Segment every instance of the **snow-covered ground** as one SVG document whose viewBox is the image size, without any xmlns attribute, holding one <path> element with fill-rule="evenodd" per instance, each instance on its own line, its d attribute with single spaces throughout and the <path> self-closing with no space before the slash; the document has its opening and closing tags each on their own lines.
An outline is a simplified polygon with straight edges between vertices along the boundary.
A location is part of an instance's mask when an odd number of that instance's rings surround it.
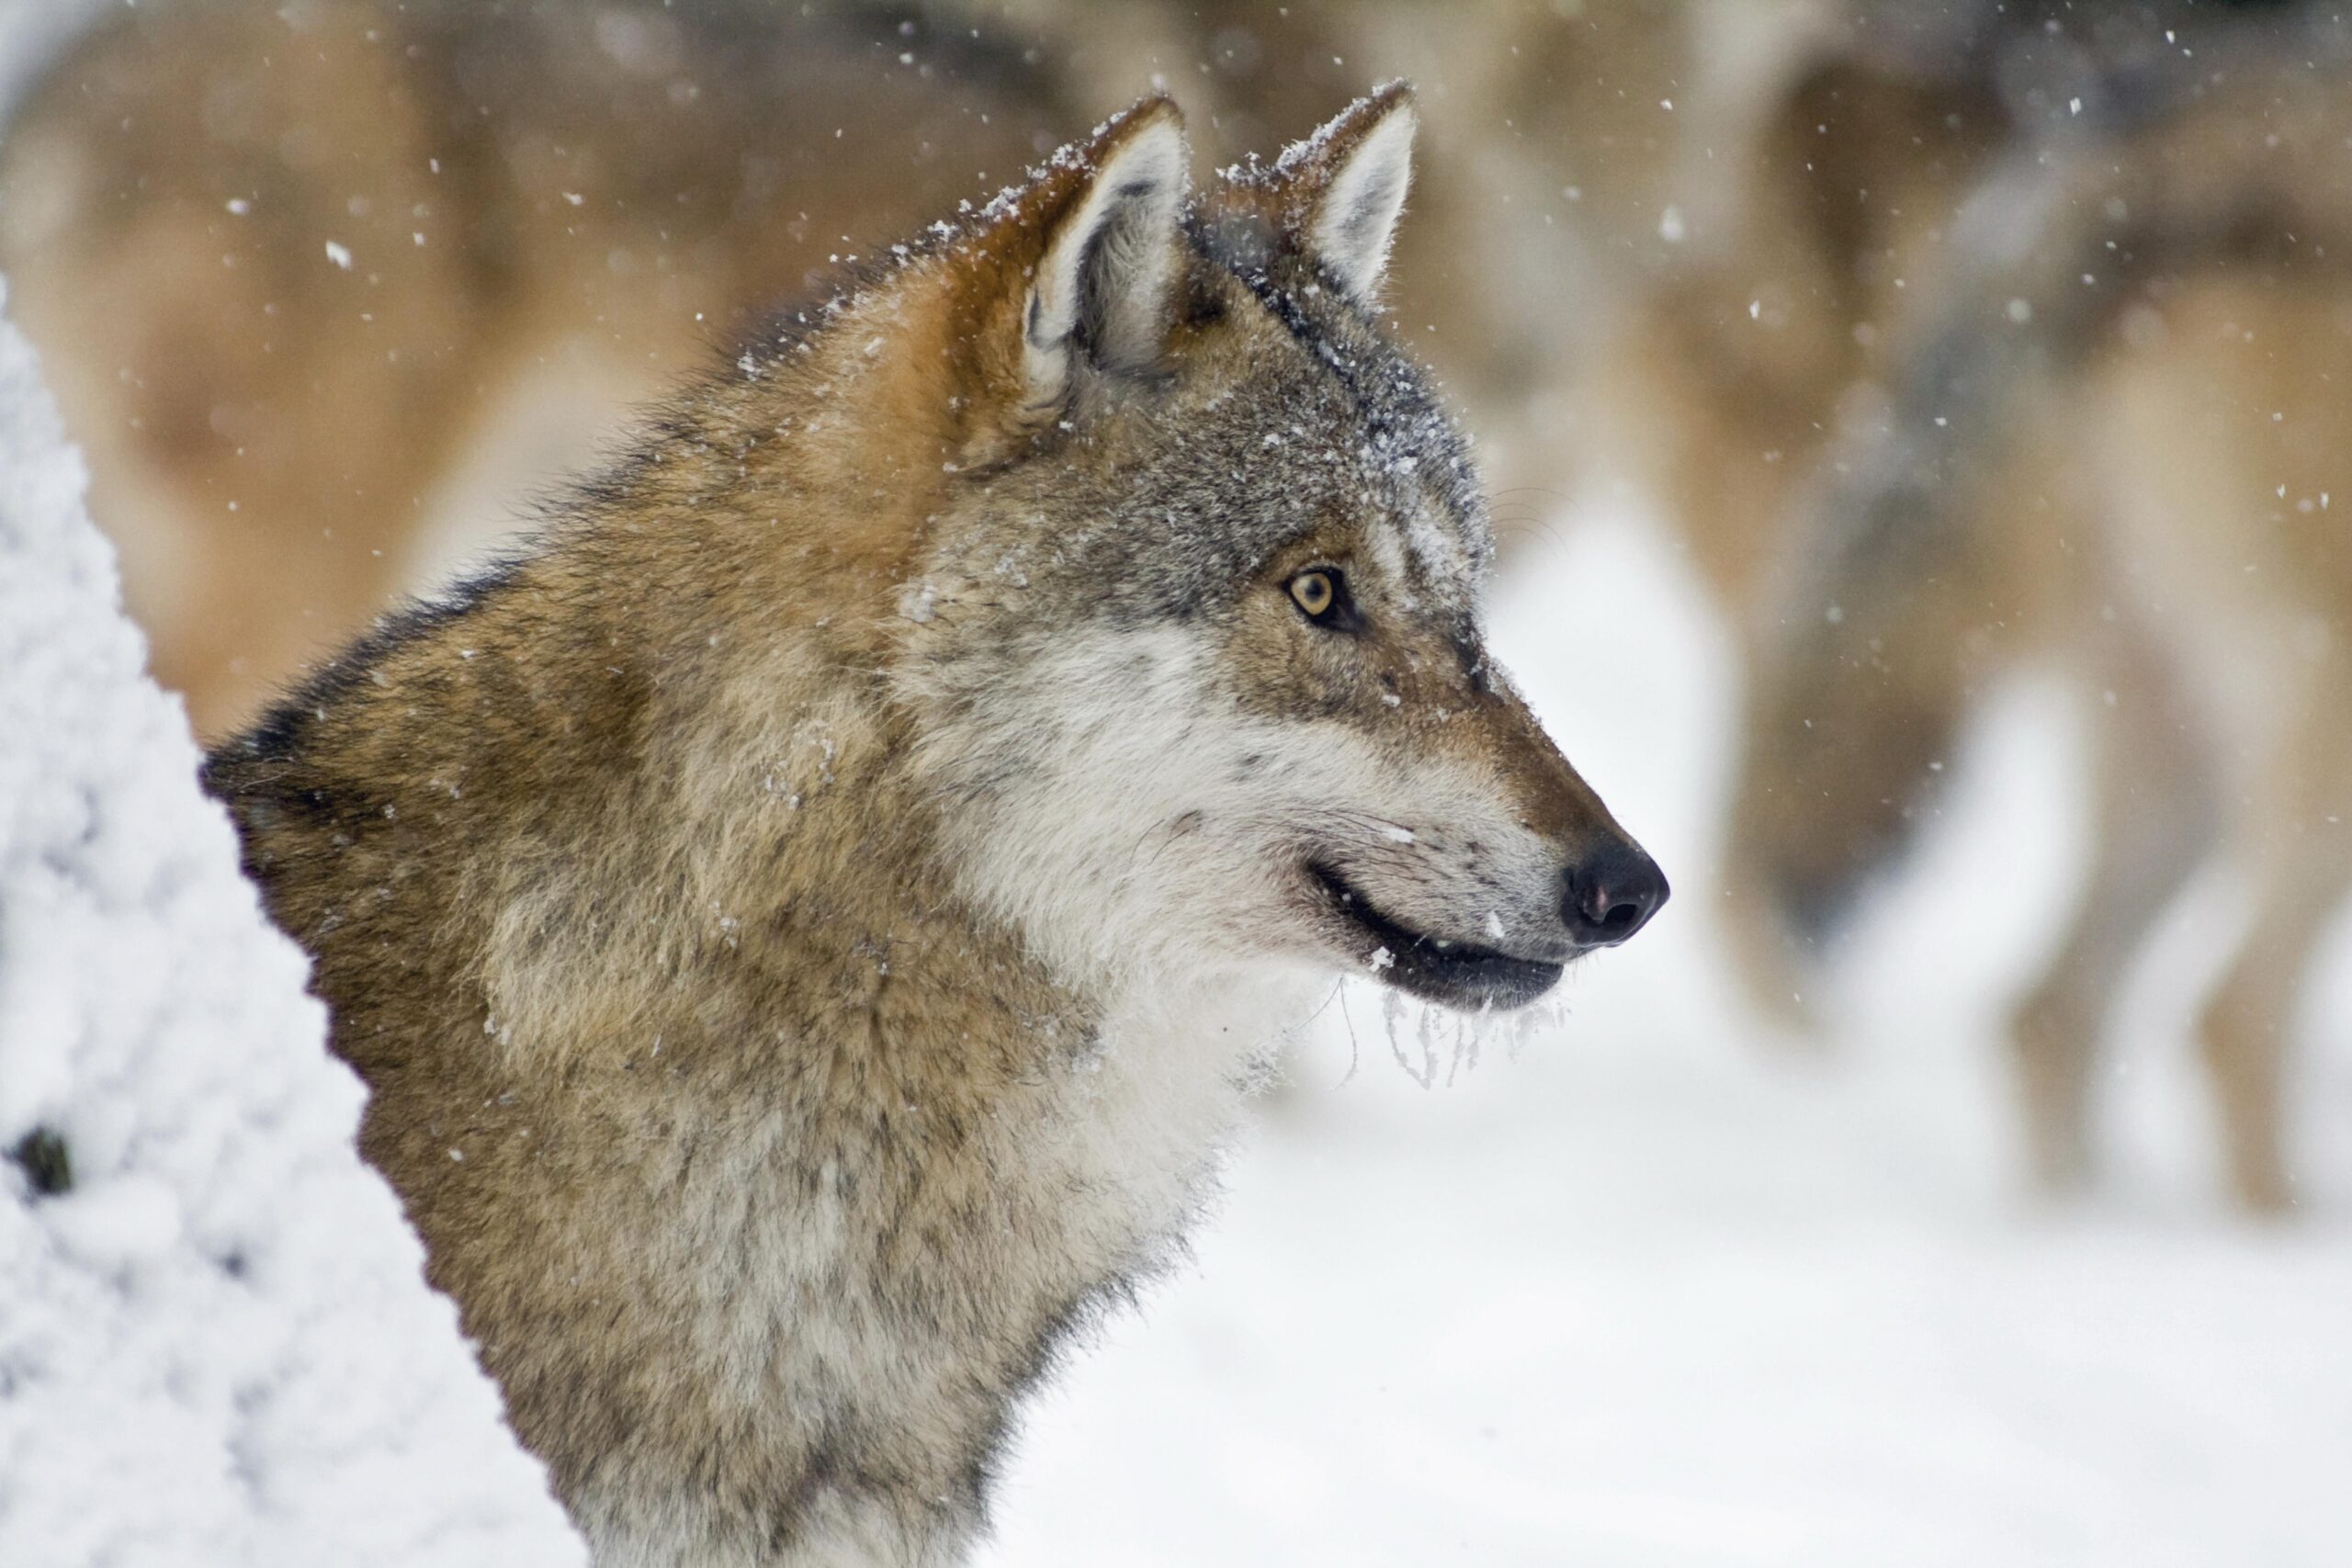
<svg viewBox="0 0 2352 1568">
<path fill-rule="evenodd" d="M 1566 749 L 1677 880 L 1676 900 L 1644 936 L 1572 979 L 1565 1021 L 1425 1091 L 1391 1058 L 1374 999 L 1351 998 L 1359 1066 L 1338 1021 L 1299 1060 L 1296 1091 L 1236 1162 L 1228 1198 L 1184 1269 L 1071 1365 L 1037 1405 L 1001 1495 L 999 1541 L 988 1562 L 1688 1565 L 2311 1565 L 2352 1562 L 2352 945 L 2338 939 L 2307 1023 L 2295 1094 L 2306 1212 L 2280 1226 L 2251 1226 L 2220 1204 L 2203 1101 L 2183 1030 L 2202 953 L 2188 908 L 2156 947 L 2115 1042 L 2103 1130 L 2112 1151 L 2107 1194 L 2082 1209 L 2040 1211 L 2020 1193 L 1996 1021 L 2062 919 L 2078 868 L 2082 806 L 2064 702 L 2029 685 L 1990 714 L 1942 827 L 1851 953 L 1826 1053 L 1773 1036 L 1733 991 L 1707 908 L 1734 693 L 1728 649 L 1659 535 L 1622 518 L 1566 528 L 1500 595 L 1497 641 Z M 1616 651 L 1597 671 L 1592 628 Z"/>
</svg>

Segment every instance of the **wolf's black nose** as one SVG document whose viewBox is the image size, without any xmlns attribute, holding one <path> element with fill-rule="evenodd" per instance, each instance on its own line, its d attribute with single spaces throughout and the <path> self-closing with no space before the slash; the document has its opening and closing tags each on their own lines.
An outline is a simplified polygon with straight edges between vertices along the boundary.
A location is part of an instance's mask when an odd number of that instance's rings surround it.
<svg viewBox="0 0 2352 1568">
<path fill-rule="evenodd" d="M 1668 897 L 1669 886 L 1658 866 L 1643 850 L 1629 841 L 1620 841 L 1600 851 L 1569 870 L 1563 915 L 1572 939 L 1581 948 L 1614 945 L 1628 940 L 1645 924 Z"/>
</svg>

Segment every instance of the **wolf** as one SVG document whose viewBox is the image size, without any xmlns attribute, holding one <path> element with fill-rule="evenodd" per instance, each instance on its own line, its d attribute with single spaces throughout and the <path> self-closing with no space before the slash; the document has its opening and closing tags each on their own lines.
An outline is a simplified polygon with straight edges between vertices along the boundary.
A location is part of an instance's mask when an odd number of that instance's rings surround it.
<svg viewBox="0 0 2352 1568">
<path fill-rule="evenodd" d="M 2279 1129 L 2283 1054 L 2301 971 L 2352 879 L 2352 548 L 2334 517 L 2352 476 L 2352 350 L 2346 347 L 2352 217 L 2335 168 L 2352 123 L 2339 73 L 2352 59 L 2352 29 L 2314 14 L 2205 44 L 2186 62 L 2094 79 L 2070 133 L 2035 138 L 1988 174 L 1955 228 L 1953 273 L 1920 283 L 1935 300 L 1932 323 L 1894 358 L 1884 409 L 1848 435 L 1788 569 L 1762 637 L 1735 812 L 1730 893 L 1760 912 L 1751 960 L 1768 976 L 1801 969 L 1933 807 L 1962 721 L 2006 671 L 2034 664 L 2064 671 L 2089 716 L 2096 775 L 2095 851 L 2073 924 L 2011 1020 L 2030 1152 L 2043 1182 L 2064 1189 L 2086 1180 L 2095 1050 L 2130 961 L 2191 874 L 2218 848 L 2253 886 L 2255 909 L 2198 1022 L 2232 1189 L 2249 1206 L 2275 1212 L 2295 1197 Z"/>
<path fill-rule="evenodd" d="M 1070 1336 L 1157 1267 L 1206 1195 L 1244 1092 L 1278 1032 L 1348 972 L 1455 1010 L 1510 1010 L 1541 996 L 1577 955 L 1627 940 L 1667 899 L 1667 880 L 1546 738 L 1482 641 L 1476 604 L 1492 538 L 1464 437 L 1378 323 L 1375 299 L 1409 177 L 1414 99 L 1392 84 L 1268 164 L 1243 164 L 1195 198 L 1175 106 L 1148 99 L 990 202 L 880 254 L 718 360 L 508 566 L 366 637 L 206 763 L 272 914 L 311 953 L 337 1050 L 370 1085 L 362 1149 L 402 1194 L 444 1288 L 603 1564 L 952 1563 L 973 1537 L 1013 1404 Z"/>
</svg>

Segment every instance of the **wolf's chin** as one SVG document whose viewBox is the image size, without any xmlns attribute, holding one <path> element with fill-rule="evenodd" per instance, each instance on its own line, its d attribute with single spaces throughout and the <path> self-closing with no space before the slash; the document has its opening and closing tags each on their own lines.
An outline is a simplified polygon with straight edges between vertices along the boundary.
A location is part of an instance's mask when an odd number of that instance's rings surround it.
<svg viewBox="0 0 2352 1568">
<path fill-rule="evenodd" d="M 1308 861 L 1303 868 L 1328 918 L 1345 933 L 1346 946 L 1385 983 L 1430 1002 L 1463 1010 L 1509 1010 L 1531 1004 L 1553 987 L 1564 974 L 1564 961 L 1524 958 L 1417 931 L 1380 911 L 1339 873 L 1319 862 Z"/>
</svg>

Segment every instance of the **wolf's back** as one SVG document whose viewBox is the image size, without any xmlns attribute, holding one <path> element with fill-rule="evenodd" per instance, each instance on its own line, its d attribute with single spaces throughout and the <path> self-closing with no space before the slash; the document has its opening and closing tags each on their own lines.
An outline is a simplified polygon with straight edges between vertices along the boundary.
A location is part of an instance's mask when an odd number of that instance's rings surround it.
<svg viewBox="0 0 2352 1568">
<path fill-rule="evenodd" d="M 2345 177 L 2352 121 L 2352 22 L 2296 8 L 2248 7 L 2261 14 L 2191 48 L 2089 75 L 2048 93 L 2043 132 L 2027 137 L 1973 194 L 1955 224 L 1941 303 L 1894 385 L 1894 425 L 1915 444 L 1947 446 L 1946 460 L 1976 442 L 1997 439 L 2021 378 L 2078 373 L 2129 310 L 2195 283 L 2238 275 L 2334 288 L 2352 280 L 2352 180 Z"/>
</svg>

